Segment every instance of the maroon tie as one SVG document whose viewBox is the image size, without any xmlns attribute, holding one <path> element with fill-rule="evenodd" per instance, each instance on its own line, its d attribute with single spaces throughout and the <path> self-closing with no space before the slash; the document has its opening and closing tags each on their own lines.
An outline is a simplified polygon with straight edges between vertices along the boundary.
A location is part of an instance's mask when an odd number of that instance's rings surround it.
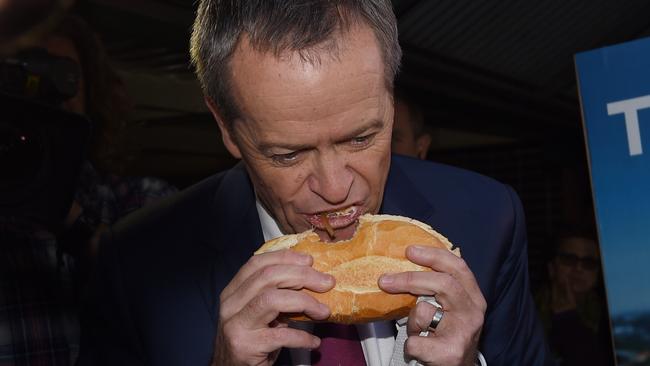
<svg viewBox="0 0 650 366">
<path fill-rule="evenodd" d="M 349 366 L 366 365 L 358 334 L 355 326 L 330 323 L 317 323 L 314 330 L 314 334 L 321 338 L 321 342 L 320 347 L 312 352 L 312 366 L 331 366 L 342 365 Z"/>
</svg>

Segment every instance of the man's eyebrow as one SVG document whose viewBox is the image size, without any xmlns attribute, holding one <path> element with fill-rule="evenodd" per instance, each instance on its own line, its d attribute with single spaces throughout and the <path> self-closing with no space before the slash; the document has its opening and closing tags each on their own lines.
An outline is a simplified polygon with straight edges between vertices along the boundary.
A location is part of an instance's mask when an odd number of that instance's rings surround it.
<svg viewBox="0 0 650 366">
<path fill-rule="evenodd" d="M 361 135 L 366 132 L 375 129 L 380 129 L 385 125 L 384 121 L 380 120 L 372 120 L 367 123 L 361 126 L 347 135 L 342 138 L 342 141 L 345 141 Z"/>
<path fill-rule="evenodd" d="M 305 150 L 311 147 L 311 145 L 303 144 L 296 144 L 284 143 L 280 142 L 276 143 L 269 142 L 267 143 L 263 143 L 258 146 L 259 151 L 265 154 L 269 153 L 271 149 L 285 149 L 291 151 L 296 151 Z"/>
<path fill-rule="evenodd" d="M 270 150 L 275 149 L 285 149 L 291 151 L 297 151 L 304 150 L 314 147 L 307 144 L 295 144 L 280 142 L 275 143 L 273 142 L 265 142 L 258 145 L 258 150 L 266 155 Z M 374 129 L 378 129 L 382 128 L 386 124 L 381 120 L 371 120 L 371 121 L 359 127 L 350 133 L 341 138 L 340 141 L 345 141 L 351 139 L 360 135 L 370 130 Z"/>
</svg>

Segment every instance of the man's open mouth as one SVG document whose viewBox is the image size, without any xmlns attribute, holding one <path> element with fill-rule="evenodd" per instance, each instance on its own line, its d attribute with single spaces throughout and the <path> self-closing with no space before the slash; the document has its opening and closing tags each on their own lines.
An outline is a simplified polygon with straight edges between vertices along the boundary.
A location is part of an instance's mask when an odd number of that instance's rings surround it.
<svg viewBox="0 0 650 366">
<path fill-rule="evenodd" d="M 328 223 L 332 229 L 337 229 L 346 227 L 356 222 L 359 217 L 364 213 L 361 206 L 354 205 L 343 209 L 334 211 L 327 211 L 309 215 L 307 215 L 307 219 L 311 224 L 314 227 L 321 230 L 327 230 Z"/>
</svg>

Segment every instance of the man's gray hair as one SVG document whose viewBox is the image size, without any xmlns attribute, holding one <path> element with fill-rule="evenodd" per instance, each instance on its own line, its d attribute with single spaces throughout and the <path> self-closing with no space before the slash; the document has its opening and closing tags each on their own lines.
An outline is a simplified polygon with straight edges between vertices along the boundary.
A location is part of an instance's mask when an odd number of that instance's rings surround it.
<svg viewBox="0 0 650 366">
<path fill-rule="evenodd" d="M 319 62 L 319 52 L 326 50 L 331 53 L 335 52 L 337 32 L 346 31 L 351 25 L 361 22 L 369 26 L 373 30 L 383 57 L 387 82 L 391 87 L 400 64 L 401 50 L 398 41 L 397 24 L 390 0 L 201 0 L 193 28 L 190 51 L 193 65 L 204 92 L 217 106 L 227 126 L 240 115 L 231 93 L 231 75 L 229 63 L 235 49 L 243 34 L 247 36 L 253 48 L 261 52 L 271 52 L 278 57 L 285 52 L 297 52 L 303 60 L 312 63 Z"/>
</svg>

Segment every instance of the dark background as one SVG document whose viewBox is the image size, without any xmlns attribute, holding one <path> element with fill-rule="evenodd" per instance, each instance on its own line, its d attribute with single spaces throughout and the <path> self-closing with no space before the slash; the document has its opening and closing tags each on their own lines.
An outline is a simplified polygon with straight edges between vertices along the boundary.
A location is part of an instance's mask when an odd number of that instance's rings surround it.
<svg viewBox="0 0 650 366">
<path fill-rule="evenodd" d="M 522 198 L 528 222 L 531 280 L 536 287 L 545 273 L 544 262 L 552 235 L 563 226 L 594 228 L 594 218 L 573 59 L 575 53 L 650 35 L 650 2 L 643 0 L 614 1 L 598 0 L 583 1 L 571 0 L 532 1 L 502 0 L 394 0 L 404 55 L 398 86 L 406 90 L 424 109 L 427 128 L 433 136 L 429 159 L 472 169 L 512 185 Z M 223 147 L 217 126 L 203 104 L 201 92 L 189 66 L 188 42 L 196 4 L 189 0 L 86 0 L 77 2 L 75 11 L 83 16 L 100 35 L 115 66 L 124 80 L 135 107 L 128 121 L 124 149 L 130 158 L 127 165 L 127 174 L 160 176 L 182 188 L 235 163 Z"/>
</svg>

